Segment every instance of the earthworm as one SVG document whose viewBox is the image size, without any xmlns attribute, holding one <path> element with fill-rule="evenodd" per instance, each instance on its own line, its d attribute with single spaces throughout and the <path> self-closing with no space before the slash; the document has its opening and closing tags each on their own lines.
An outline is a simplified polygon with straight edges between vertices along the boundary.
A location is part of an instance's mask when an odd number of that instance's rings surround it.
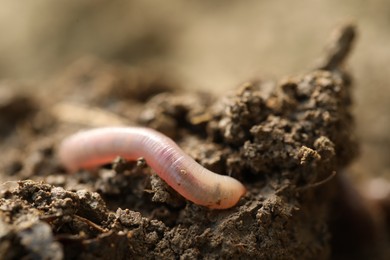
<svg viewBox="0 0 390 260">
<path fill-rule="evenodd" d="M 88 169 L 110 162 L 118 156 L 128 160 L 136 160 L 141 157 L 145 159 L 148 165 L 170 186 L 185 198 L 196 204 L 215 209 L 224 209 L 233 207 L 246 192 L 245 188 L 241 182 L 229 176 L 217 174 L 203 167 L 188 155 L 184 153 L 172 139 L 152 129 L 139 127 L 105 127 L 79 132 L 65 139 L 61 144 L 58 152 L 61 163 L 70 171 L 74 171 L 81 168 Z"/>
</svg>

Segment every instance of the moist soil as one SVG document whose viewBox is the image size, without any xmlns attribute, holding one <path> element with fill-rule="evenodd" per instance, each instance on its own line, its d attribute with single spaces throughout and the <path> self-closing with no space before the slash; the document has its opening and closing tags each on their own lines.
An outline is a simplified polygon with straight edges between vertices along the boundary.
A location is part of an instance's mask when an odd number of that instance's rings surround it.
<svg viewBox="0 0 390 260">
<path fill-rule="evenodd" d="M 340 28 L 330 43 L 324 57 L 311 69 L 304 73 L 277 81 L 258 80 L 245 82 L 234 91 L 220 96 L 186 90 L 170 80 L 140 69 L 105 63 L 91 58 L 81 59 L 45 85 L 51 85 L 32 92 L 21 91 L 10 82 L 0 88 L 0 145 L 1 149 L 0 170 L 0 254 L 2 259 L 303 259 L 387 258 L 388 245 L 385 215 L 381 205 L 371 203 L 356 190 L 348 178 L 347 165 L 358 156 L 358 143 L 354 135 L 354 116 L 351 111 L 353 84 L 351 75 L 342 67 L 353 43 L 355 31 L 353 26 L 348 25 Z M 81 170 L 70 175 L 57 159 L 57 149 L 63 138 L 82 129 L 113 125 L 144 126 L 154 128 L 175 140 L 183 150 L 208 169 L 237 178 L 247 187 L 247 193 L 236 206 L 225 210 L 212 210 L 187 201 L 160 179 L 141 158 L 136 162 L 128 162 L 120 158 L 93 170 Z"/>
</svg>

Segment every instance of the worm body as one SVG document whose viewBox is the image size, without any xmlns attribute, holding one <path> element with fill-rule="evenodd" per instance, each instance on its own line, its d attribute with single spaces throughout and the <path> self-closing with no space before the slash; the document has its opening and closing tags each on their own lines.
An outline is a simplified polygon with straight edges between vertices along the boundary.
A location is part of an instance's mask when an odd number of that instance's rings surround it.
<svg viewBox="0 0 390 260">
<path fill-rule="evenodd" d="M 241 197 L 245 194 L 246 190 L 242 183 L 231 177 L 214 173 L 203 167 L 179 148 L 174 141 L 162 134 L 152 129 L 137 127 L 112 127 L 110 128 L 99 128 L 77 133 L 69 137 L 63 141 L 59 148 L 59 158 L 63 165 L 72 171 L 82 168 L 91 168 L 111 161 L 118 156 L 122 157 L 129 160 L 136 160 L 141 157 L 145 159 L 147 163 L 160 177 L 185 198 L 199 205 L 205 206 L 210 208 L 221 209 L 229 208 L 235 205 Z"/>
</svg>

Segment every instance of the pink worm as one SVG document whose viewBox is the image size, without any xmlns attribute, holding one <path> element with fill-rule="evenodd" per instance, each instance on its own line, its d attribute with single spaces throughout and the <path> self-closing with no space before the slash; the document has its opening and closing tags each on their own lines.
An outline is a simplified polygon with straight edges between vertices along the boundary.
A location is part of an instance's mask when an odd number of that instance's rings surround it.
<svg viewBox="0 0 390 260">
<path fill-rule="evenodd" d="M 110 162 L 118 156 L 122 157 L 129 160 L 136 160 L 141 157 L 145 159 L 149 166 L 153 168 L 156 173 L 174 189 L 184 197 L 196 204 L 216 209 L 224 209 L 233 207 L 246 192 L 246 190 L 242 183 L 231 177 L 217 174 L 203 167 L 179 148 L 174 141 L 162 134 L 152 129 L 136 127 L 112 127 L 110 128 L 101 128 L 80 132 L 73 135 L 64 140 L 59 148 L 59 156 L 61 163 L 71 171 L 74 171 L 80 168 L 90 168 Z"/>
</svg>

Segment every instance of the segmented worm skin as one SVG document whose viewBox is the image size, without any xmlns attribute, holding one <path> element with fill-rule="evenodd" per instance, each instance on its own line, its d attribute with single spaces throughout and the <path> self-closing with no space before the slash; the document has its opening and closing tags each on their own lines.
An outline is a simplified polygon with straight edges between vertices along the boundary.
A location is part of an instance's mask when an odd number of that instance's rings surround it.
<svg viewBox="0 0 390 260">
<path fill-rule="evenodd" d="M 162 134 L 152 129 L 137 127 L 112 127 L 108 128 L 98 128 L 77 133 L 65 139 L 59 147 L 59 158 L 63 165 L 72 171 L 82 168 L 92 168 L 102 164 L 108 163 L 118 156 L 122 157 L 129 160 L 136 160 L 141 157 L 145 159 L 148 165 L 169 185 L 184 197 L 196 204 L 216 209 L 223 209 L 233 207 L 245 193 L 246 190 L 242 183 L 231 177 L 217 174 L 203 167 L 179 148 L 174 141 Z"/>
</svg>

